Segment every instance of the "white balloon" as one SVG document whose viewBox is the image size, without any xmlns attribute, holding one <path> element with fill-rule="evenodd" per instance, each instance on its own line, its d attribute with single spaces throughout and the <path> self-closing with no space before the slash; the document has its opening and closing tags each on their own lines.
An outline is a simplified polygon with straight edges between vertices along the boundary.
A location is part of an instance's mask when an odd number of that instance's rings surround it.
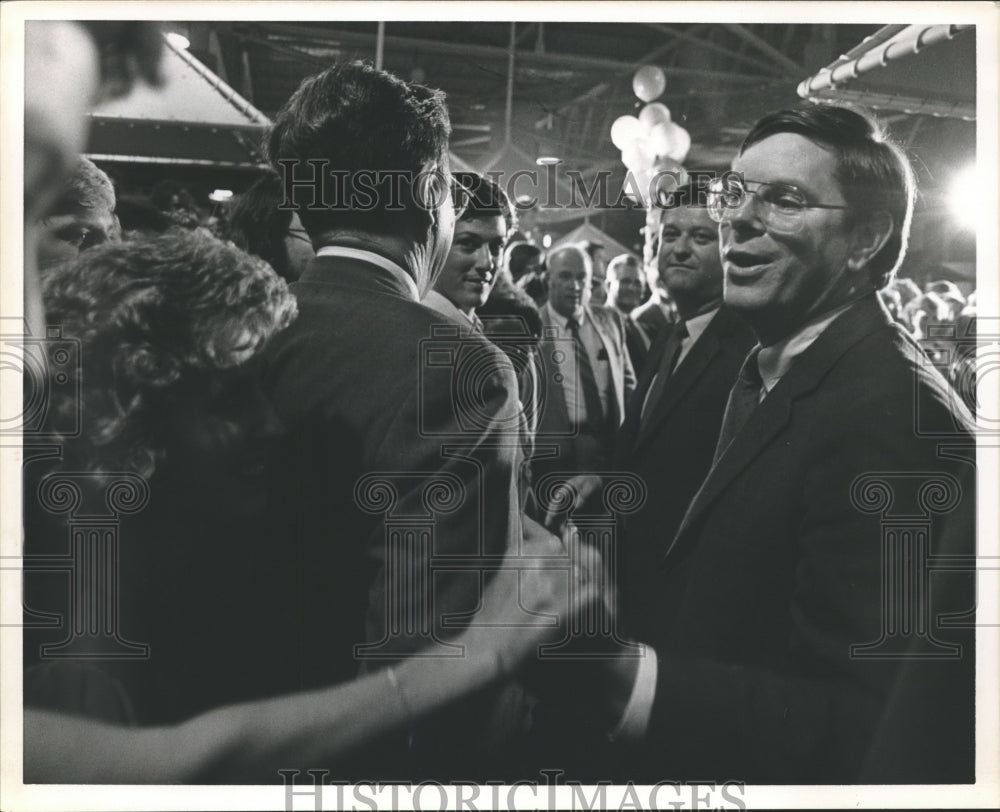
<svg viewBox="0 0 1000 812">
<path fill-rule="evenodd" d="M 671 122 L 671 117 L 669 109 L 663 104 L 659 102 L 654 102 L 644 106 L 638 116 L 640 124 L 644 125 L 647 130 L 651 130 L 658 124 L 662 122 Z"/>
<path fill-rule="evenodd" d="M 638 141 L 634 141 L 622 150 L 622 162 L 627 168 L 633 171 L 643 165 L 644 161 L 644 157 L 639 146 Z"/>
<path fill-rule="evenodd" d="M 673 143 L 670 122 L 660 122 L 653 127 L 647 140 L 651 148 L 657 157 L 669 156 Z"/>
<path fill-rule="evenodd" d="M 640 134 L 640 125 L 638 119 L 633 116 L 627 115 L 622 116 L 615 120 L 611 127 L 610 133 L 613 144 L 621 150 L 625 150 Z"/>
<path fill-rule="evenodd" d="M 662 95 L 666 87 L 666 78 L 663 72 L 658 66 L 647 65 L 638 69 L 633 78 L 633 89 L 637 97 L 645 102 L 650 102 Z"/>
<path fill-rule="evenodd" d="M 671 141 L 671 150 L 668 154 L 668 157 L 681 163 L 683 163 L 687 156 L 691 146 L 691 140 L 690 135 L 686 129 L 672 122 Z"/>
<path fill-rule="evenodd" d="M 648 136 L 637 140 L 637 142 L 645 164 L 651 166 L 655 163 L 657 156 L 656 146 Z"/>
</svg>

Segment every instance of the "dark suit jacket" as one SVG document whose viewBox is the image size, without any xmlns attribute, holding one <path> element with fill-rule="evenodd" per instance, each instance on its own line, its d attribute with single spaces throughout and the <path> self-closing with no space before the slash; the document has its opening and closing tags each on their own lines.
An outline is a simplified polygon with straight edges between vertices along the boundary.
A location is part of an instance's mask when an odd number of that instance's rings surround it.
<svg viewBox="0 0 1000 812">
<path fill-rule="evenodd" d="M 417 650 L 428 651 L 455 631 L 444 617 L 475 612 L 480 594 L 480 572 L 442 569 L 443 558 L 500 557 L 516 537 L 518 508 L 514 467 L 519 448 L 517 386 L 509 359 L 483 336 L 462 333 L 452 321 L 410 299 L 404 286 L 387 271 L 361 260 L 317 256 L 294 285 L 300 316 L 268 349 L 264 381 L 289 434 L 272 465 L 271 521 L 272 558 L 266 570 L 277 627 L 295 631 L 279 642 L 281 655 L 269 657 L 300 689 L 354 678 L 360 668 L 381 668 L 388 658 Z M 404 605 L 394 606 L 400 570 L 418 575 Z M 383 642 L 375 660 L 357 657 L 354 645 Z M 405 536 L 405 527 L 414 528 L 412 539 L 387 553 L 387 535 Z M 459 746 L 459 737 L 441 739 L 441 747 Z M 423 533 L 430 533 L 433 543 L 421 547 Z M 438 762 L 451 770 L 446 754 Z"/>
<path fill-rule="evenodd" d="M 617 440 L 616 468 L 636 474 L 646 484 L 646 500 L 637 512 L 623 516 L 619 546 L 621 558 L 620 597 L 625 624 L 632 637 L 657 645 L 659 628 L 656 607 L 662 597 L 662 573 L 657 566 L 674 535 L 688 505 L 710 467 L 730 389 L 750 348 L 757 340 L 743 320 L 723 306 L 714 317 L 671 376 L 657 403 L 649 403 L 646 422 L 641 420 L 642 406 L 660 364 L 671 330 L 663 330 L 651 350 Z"/>
<path fill-rule="evenodd" d="M 870 780 L 909 778 L 913 783 L 972 779 L 971 724 L 962 723 L 957 742 L 954 726 L 928 725 L 937 731 L 920 744 L 935 753 L 960 748 L 967 754 L 962 770 L 939 776 L 913 765 L 906 777 L 865 761 L 899 675 L 899 659 L 867 657 L 850 647 L 880 640 L 883 630 L 883 531 L 915 528 L 905 542 L 929 533 L 932 554 L 953 525 L 974 527 L 974 469 L 970 418 L 958 398 L 910 338 L 893 324 L 873 294 L 844 313 L 807 349 L 763 401 L 699 489 L 662 564 L 665 574 L 657 691 L 647 748 L 647 776 L 763 783 L 843 783 Z M 936 627 L 933 619 L 944 609 L 970 610 L 974 591 L 967 579 L 949 608 L 932 592 L 930 632 L 942 640 L 965 636 L 962 659 L 914 662 L 913 669 L 948 669 L 941 705 L 911 710 L 941 716 L 971 713 L 970 634 Z M 879 652 L 912 650 L 911 640 L 890 637 Z M 974 539 L 965 536 L 959 548 L 972 553 Z M 963 453 L 939 452 L 939 446 L 963 447 Z M 890 602 L 887 618 L 902 622 Z M 898 559 L 887 557 L 888 573 Z"/>
<path fill-rule="evenodd" d="M 544 307 L 540 310 L 543 325 L 543 337 L 539 344 L 542 374 L 541 388 L 541 403 L 536 440 L 536 462 L 533 468 L 535 481 L 547 472 L 579 470 L 579 462 L 574 453 L 572 439 L 576 431 L 567 409 L 561 379 L 554 354 L 561 351 L 572 352 L 572 338 L 553 339 L 551 332 L 556 327 L 548 317 L 548 309 Z M 613 446 L 614 428 L 622 423 L 627 405 L 635 387 L 635 375 L 626 348 L 624 318 L 616 309 L 599 306 L 586 306 L 585 315 L 600 336 L 608 359 L 614 391 L 611 402 L 612 412 L 609 416 L 609 430 L 606 442 L 607 465 L 610 465 Z M 557 456 L 542 456 L 554 448 L 558 449 Z M 550 332 L 549 336 L 544 335 L 547 328 Z"/>
<path fill-rule="evenodd" d="M 664 314 L 663 310 L 657 302 L 651 299 L 634 310 L 629 317 L 639 328 L 644 338 L 647 347 L 651 347 L 662 331 L 672 324 Z"/>
</svg>

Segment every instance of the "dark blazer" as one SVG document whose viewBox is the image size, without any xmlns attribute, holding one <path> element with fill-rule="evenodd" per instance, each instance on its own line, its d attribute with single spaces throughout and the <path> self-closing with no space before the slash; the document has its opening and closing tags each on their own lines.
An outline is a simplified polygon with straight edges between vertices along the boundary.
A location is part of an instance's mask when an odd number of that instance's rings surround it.
<svg viewBox="0 0 1000 812">
<path fill-rule="evenodd" d="M 442 569 L 442 557 L 463 558 L 473 568 L 480 557 L 499 557 L 516 538 L 518 507 L 515 489 L 515 460 L 519 452 L 517 384 L 508 358 L 484 337 L 460 331 L 453 322 L 410 298 L 404 285 L 384 269 L 361 260 L 317 256 L 292 288 L 298 301 L 299 318 L 268 347 L 264 381 L 289 434 L 272 463 L 271 521 L 272 555 L 266 570 L 277 627 L 293 630 L 271 656 L 301 689 L 353 678 L 360 669 L 383 667 L 386 658 L 435 647 L 455 630 L 444 618 L 474 612 L 480 596 L 480 572 L 461 570 L 462 561 Z M 405 604 L 394 609 L 399 574 L 386 567 L 391 560 L 418 576 Z M 406 531 L 394 529 L 400 523 L 415 529 L 413 540 L 387 555 L 387 539 Z M 374 660 L 356 656 L 355 644 L 380 644 Z M 424 532 L 432 535 L 426 547 L 419 545 Z M 397 586 L 387 591 L 387 577 Z"/>
<path fill-rule="evenodd" d="M 900 659 L 871 657 L 851 647 L 879 641 L 883 630 L 883 539 L 910 525 L 915 540 L 929 533 L 932 554 L 952 527 L 974 527 L 974 453 L 970 418 L 955 393 L 872 295 L 840 315 L 799 358 L 763 401 L 698 490 L 662 563 L 664 574 L 657 693 L 646 751 L 646 776 L 767 783 L 841 783 L 888 778 L 918 783 L 972 779 L 971 724 L 941 727 L 933 725 L 921 748 L 942 753 L 958 748 L 968 755 L 960 770 L 937 776 L 916 764 L 905 777 L 866 760 L 900 673 Z M 961 667 L 971 654 L 971 633 L 937 627 L 933 620 L 943 609 L 970 610 L 974 602 L 971 582 L 964 580 L 947 607 L 932 593 L 930 632 L 942 641 L 965 638 L 962 658 L 913 662 L 913 669 L 945 669 L 948 689 L 939 706 L 910 709 L 942 717 L 971 711 L 971 670 Z M 875 653 L 910 652 L 910 643 L 889 638 Z M 956 548 L 972 553 L 974 541 L 968 532 Z M 896 572 L 888 556 L 886 573 Z"/>
<path fill-rule="evenodd" d="M 663 572 L 657 567 L 681 521 L 689 503 L 710 468 L 729 391 L 750 348 L 757 342 L 750 328 L 731 311 L 722 306 L 672 374 L 657 403 L 649 403 L 646 422 L 641 420 L 642 406 L 658 368 L 671 331 L 663 330 L 652 347 L 616 443 L 616 468 L 636 474 L 646 484 L 646 500 L 637 512 L 623 516 L 619 546 L 621 558 L 620 596 L 624 621 L 632 636 L 656 645 L 660 628 L 655 607 L 661 597 Z"/>
<path fill-rule="evenodd" d="M 637 375 L 643 368 L 650 348 L 648 341 L 639 326 L 626 315 L 624 319 L 626 335 L 626 346 L 633 368 Z"/>
<path fill-rule="evenodd" d="M 661 332 L 673 323 L 665 315 L 659 304 L 651 298 L 630 313 L 629 319 L 639 327 L 646 346 L 650 348 Z"/>
<path fill-rule="evenodd" d="M 542 376 L 540 413 L 537 430 L 536 447 L 535 479 L 547 472 L 555 470 L 563 471 L 578 470 L 571 439 L 575 431 L 567 409 L 562 384 L 554 354 L 560 351 L 571 351 L 572 338 L 553 339 L 554 324 L 548 316 L 548 307 L 542 307 L 540 311 L 543 325 L 543 337 L 539 344 Z M 610 428 L 606 442 L 607 462 L 610 466 L 615 426 L 620 426 L 635 386 L 635 374 L 626 349 L 624 318 L 616 309 L 600 306 L 585 306 L 585 315 L 600 336 L 608 359 L 614 391 L 609 418 Z M 558 457 L 543 457 L 545 447 L 558 448 Z"/>
</svg>

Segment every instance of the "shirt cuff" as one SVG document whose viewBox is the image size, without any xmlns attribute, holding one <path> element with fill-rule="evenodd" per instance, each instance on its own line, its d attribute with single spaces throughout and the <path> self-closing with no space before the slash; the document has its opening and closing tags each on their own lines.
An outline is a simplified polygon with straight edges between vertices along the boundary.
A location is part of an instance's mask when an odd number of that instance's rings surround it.
<svg viewBox="0 0 1000 812">
<path fill-rule="evenodd" d="M 632 691 L 622 717 L 618 725 L 610 735 L 612 741 L 623 739 L 634 740 L 644 736 L 648 728 L 655 696 L 658 672 L 658 659 L 655 651 L 651 646 L 643 645 L 644 651 L 641 657 Z"/>
</svg>

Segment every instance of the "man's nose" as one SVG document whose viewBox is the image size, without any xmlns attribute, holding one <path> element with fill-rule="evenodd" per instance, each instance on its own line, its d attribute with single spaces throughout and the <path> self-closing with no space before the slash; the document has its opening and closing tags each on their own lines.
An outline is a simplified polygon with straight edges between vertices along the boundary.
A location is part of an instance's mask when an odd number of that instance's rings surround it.
<svg viewBox="0 0 1000 812">
<path fill-rule="evenodd" d="M 687 257 L 691 252 L 691 246 L 689 237 L 681 235 L 673 244 L 673 253 L 675 257 L 680 258 Z"/>
<path fill-rule="evenodd" d="M 486 273 L 493 269 L 494 262 L 494 258 L 490 252 L 488 245 L 484 244 L 475 252 L 475 268 L 480 271 Z"/>
<path fill-rule="evenodd" d="M 720 228 L 730 227 L 739 231 L 764 231 L 764 226 L 759 216 L 758 205 L 754 194 L 744 193 L 738 204 L 726 210 L 725 220 L 720 224 Z"/>
</svg>

